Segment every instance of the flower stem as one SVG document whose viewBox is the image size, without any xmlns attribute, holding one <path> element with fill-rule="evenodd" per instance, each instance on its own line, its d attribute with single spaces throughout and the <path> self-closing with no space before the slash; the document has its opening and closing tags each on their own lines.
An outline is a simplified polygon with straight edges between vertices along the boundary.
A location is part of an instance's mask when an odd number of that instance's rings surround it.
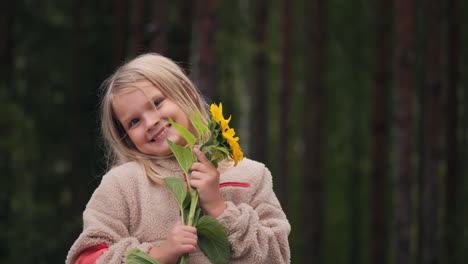
<svg viewBox="0 0 468 264">
<path fill-rule="evenodd" d="M 191 200 L 189 214 L 187 222 L 187 225 L 192 226 L 193 226 L 194 220 L 195 212 L 198 202 L 198 193 L 194 188 L 194 192 L 190 192 L 191 198 Z"/>
</svg>

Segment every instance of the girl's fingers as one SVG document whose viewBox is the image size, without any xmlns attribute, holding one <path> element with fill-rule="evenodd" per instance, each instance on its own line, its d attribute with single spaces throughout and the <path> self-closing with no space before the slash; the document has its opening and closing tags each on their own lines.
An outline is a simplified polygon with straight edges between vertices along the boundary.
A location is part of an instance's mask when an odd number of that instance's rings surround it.
<svg viewBox="0 0 468 264">
<path fill-rule="evenodd" d="M 197 189 L 199 189 L 201 184 L 201 181 L 196 179 L 192 179 L 190 182 L 191 186 Z"/>
<path fill-rule="evenodd" d="M 208 163 L 194 162 L 191 168 L 190 167 L 191 172 L 197 171 L 204 172 L 208 173 L 209 172 L 216 170 L 209 160 Z"/>
<path fill-rule="evenodd" d="M 199 179 L 203 178 L 200 176 L 204 175 L 202 173 L 197 171 L 193 171 L 191 174 L 191 178 L 192 180 L 195 179 Z"/>
<path fill-rule="evenodd" d="M 193 164 L 191 168 L 191 172 L 193 175 L 193 172 L 209 172 L 210 170 L 210 169 L 206 164 L 198 162 L 197 162 L 193 163 Z"/>
<path fill-rule="evenodd" d="M 196 155 L 198 159 L 201 163 L 208 164 L 208 163 L 211 164 L 211 163 L 206 157 L 198 148 L 194 148 L 193 151 L 195 155 Z"/>
<path fill-rule="evenodd" d="M 192 253 L 196 252 L 196 247 L 192 245 L 183 245 L 182 246 L 181 245 L 183 252 Z"/>
<path fill-rule="evenodd" d="M 203 166 L 202 163 L 196 162 L 195 161 L 192 165 L 191 170 L 192 174 L 194 171 L 199 171 L 202 167 Z"/>
<path fill-rule="evenodd" d="M 193 234 L 196 234 L 196 228 L 191 226 L 184 225 L 183 227 L 182 225 L 182 229 L 187 232 L 189 232 Z"/>
<path fill-rule="evenodd" d="M 196 245 L 197 243 L 197 236 L 194 235 L 192 236 L 185 237 L 183 241 L 182 242 L 183 244 Z"/>
</svg>

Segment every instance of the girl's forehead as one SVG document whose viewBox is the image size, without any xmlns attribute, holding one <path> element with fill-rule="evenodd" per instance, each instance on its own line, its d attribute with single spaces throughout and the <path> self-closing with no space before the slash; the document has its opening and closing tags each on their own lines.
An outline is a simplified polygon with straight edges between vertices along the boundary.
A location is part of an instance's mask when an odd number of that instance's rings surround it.
<svg viewBox="0 0 468 264">
<path fill-rule="evenodd" d="M 162 93 L 161 89 L 156 86 L 151 82 L 146 80 L 142 80 L 137 82 L 133 85 L 134 88 L 142 91 L 145 93 L 149 93 L 149 92 L 153 93 L 158 92 L 158 93 Z"/>
<path fill-rule="evenodd" d="M 138 91 L 150 97 L 157 94 L 161 94 L 162 96 L 163 92 L 159 88 L 152 83 L 148 81 L 144 80 L 136 82 L 135 83 L 129 86 L 125 87 L 121 89 L 114 95 L 118 96 L 123 95 L 137 91 Z"/>
</svg>

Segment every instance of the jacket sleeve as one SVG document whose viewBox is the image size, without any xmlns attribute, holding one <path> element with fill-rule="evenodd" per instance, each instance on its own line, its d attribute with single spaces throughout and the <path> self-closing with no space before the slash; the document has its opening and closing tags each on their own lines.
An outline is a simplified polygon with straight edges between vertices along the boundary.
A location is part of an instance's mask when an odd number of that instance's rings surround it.
<svg viewBox="0 0 468 264">
<path fill-rule="evenodd" d="M 91 247 L 104 243 L 108 244 L 108 250 L 105 251 L 103 255 L 99 257 L 96 263 L 126 263 L 125 258 L 125 252 L 133 248 L 138 248 L 146 253 L 153 246 L 149 243 L 142 243 L 136 238 L 131 236 L 129 232 L 130 219 L 129 204 L 135 202 L 127 200 L 132 198 L 128 191 L 135 188 L 124 188 L 120 186 L 116 178 L 109 174 L 105 174 L 99 187 L 96 189 L 87 205 L 83 215 L 83 231 L 70 249 L 67 257 L 66 264 L 74 264 L 81 254 Z"/>
<path fill-rule="evenodd" d="M 289 223 L 272 188 L 272 177 L 270 172 L 267 168 L 263 167 L 263 173 L 257 176 L 259 181 L 254 185 L 253 196 L 250 203 L 241 203 L 236 205 L 231 201 L 226 201 L 227 207 L 223 214 L 218 217 L 218 219 L 226 229 L 232 249 L 231 263 L 290 263 L 290 252 L 288 238 L 291 228 Z"/>
</svg>

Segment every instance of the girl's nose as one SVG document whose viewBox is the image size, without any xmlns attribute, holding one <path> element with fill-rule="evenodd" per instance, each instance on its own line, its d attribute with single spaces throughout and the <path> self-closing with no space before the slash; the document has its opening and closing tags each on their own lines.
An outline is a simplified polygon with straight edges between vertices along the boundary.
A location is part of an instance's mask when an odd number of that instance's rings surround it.
<svg viewBox="0 0 468 264">
<path fill-rule="evenodd" d="M 160 120 L 160 116 L 158 111 L 157 109 L 153 109 L 147 113 L 145 120 L 146 118 L 146 124 L 148 129 L 151 129 L 158 124 Z"/>
</svg>

